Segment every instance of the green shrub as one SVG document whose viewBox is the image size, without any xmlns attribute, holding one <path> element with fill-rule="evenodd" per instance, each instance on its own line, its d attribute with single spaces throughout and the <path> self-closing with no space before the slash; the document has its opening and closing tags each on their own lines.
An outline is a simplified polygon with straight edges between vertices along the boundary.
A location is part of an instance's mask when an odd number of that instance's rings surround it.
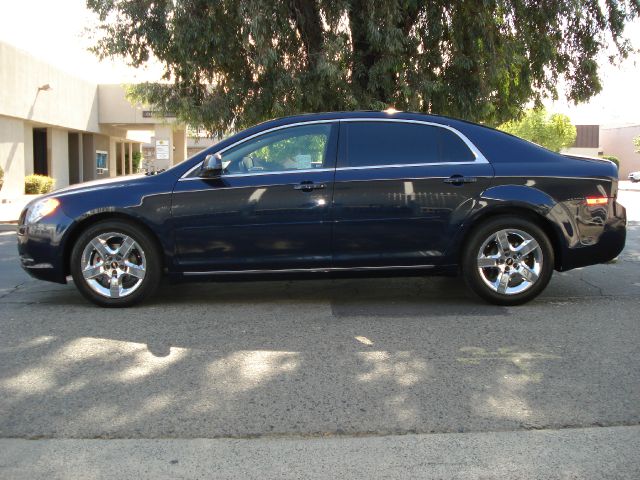
<svg viewBox="0 0 640 480">
<path fill-rule="evenodd" d="M 4 172 L 1 166 L 0 169 L 0 189 L 2 188 L 4 180 Z"/>
<path fill-rule="evenodd" d="M 136 173 L 139 171 L 142 158 L 142 153 L 138 151 L 134 151 L 132 155 L 132 164 L 133 172 L 131 173 Z"/>
<path fill-rule="evenodd" d="M 25 194 L 41 194 L 48 193 L 52 190 L 56 180 L 48 176 L 35 174 L 33 175 L 25 176 Z"/>
<path fill-rule="evenodd" d="M 609 160 L 616 164 L 617 167 L 619 167 L 619 160 L 617 157 L 610 155 L 601 155 L 600 158 L 604 159 Z"/>
</svg>

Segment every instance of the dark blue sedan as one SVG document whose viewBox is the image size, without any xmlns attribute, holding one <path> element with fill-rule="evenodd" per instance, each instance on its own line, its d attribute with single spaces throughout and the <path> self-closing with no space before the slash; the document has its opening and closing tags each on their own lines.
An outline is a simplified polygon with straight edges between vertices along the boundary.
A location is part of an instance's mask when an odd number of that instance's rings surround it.
<svg viewBox="0 0 640 480">
<path fill-rule="evenodd" d="M 129 306 L 152 294 L 165 274 L 174 279 L 293 276 L 349 274 L 372 275 L 461 274 L 475 294 L 491 302 L 504 305 L 522 304 L 538 295 L 548 283 L 554 269 L 561 271 L 608 261 L 620 254 L 625 242 L 626 210 L 617 203 L 618 169 L 609 161 L 560 155 L 507 134 L 480 125 L 444 117 L 408 113 L 350 112 L 306 115 L 269 121 L 238 133 L 165 172 L 83 184 L 53 192 L 30 203 L 20 217 L 18 242 L 22 267 L 36 278 L 64 283 L 70 274 L 83 296 L 102 306 Z"/>
</svg>

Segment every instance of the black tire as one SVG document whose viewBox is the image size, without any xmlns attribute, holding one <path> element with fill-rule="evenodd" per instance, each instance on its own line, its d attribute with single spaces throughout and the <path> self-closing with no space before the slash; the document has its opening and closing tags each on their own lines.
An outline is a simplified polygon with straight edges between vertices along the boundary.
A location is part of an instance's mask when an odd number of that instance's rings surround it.
<svg viewBox="0 0 640 480">
<path fill-rule="evenodd" d="M 144 299 L 150 297 L 158 288 L 162 275 L 162 263 L 159 248 L 149 234 L 132 222 L 115 219 L 101 221 L 90 226 L 80 234 L 73 246 L 70 257 L 70 271 L 76 286 L 82 295 L 90 301 L 102 307 L 128 307 L 138 303 Z M 117 298 L 109 298 L 95 291 L 84 277 L 82 270 L 82 257 L 85 249 L 93 239 L 100 235 L 114 232 L 126 235 L 135 241 L 137 245 L 134 252 L 139 254 L 138 247 L 143 251 L 145 268 L 145 275 L 135 290 L 125 296 Z M 136 281 L 131 277 L 123 277 L 130 281 Z"/>
<path fill-rule="evenodd" d="M 554 267 L 554 253 L 552 245 L 547 235 L 537 224 L 525 218 L 507 215 L 490 219 L 477 226 L 470 234 L 464 245 L 461 257 L 461 268 L 465 281 L 471 290 L 477 295 L 488 302 L 499 305 L 518 305 L 528 302 L 540 294 L 550 281 Z M 487 285 L 478 267 L 478 255 L 483 245 L 491 236 L 503 230 L 515 230 L 523 232 L 532 237 L 538 244 L 540 248 L 538 254 L 542 258 L 539 275 L 529 288 L 521 292 L 509 294 L 501 293 Z M 490 274 L 495 272 L 496 276 L 501 274 L 499 269 L 490 270 L 482 270 Z M 502 269 L 507 265 L 503 262 Z M 516 283 L 519 277 L 515 276 Z"/>
</svg>

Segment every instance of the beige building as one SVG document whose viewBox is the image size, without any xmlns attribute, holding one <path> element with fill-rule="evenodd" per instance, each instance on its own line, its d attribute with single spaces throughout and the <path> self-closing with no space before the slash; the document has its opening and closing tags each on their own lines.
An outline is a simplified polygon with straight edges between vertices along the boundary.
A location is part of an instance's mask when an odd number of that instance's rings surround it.
<svg viewBox="0 0 640 480">
<path fill-rule="evenodd" d="M 599 135 L 600 129 L 600 125 L 576 125 L 576 138 L 573 145 L 570 147 L 562 150 L 562 153 L 573 155 L 592 157 L 597 157 L 602 154 L 600 147 L 600 139 Z"/>
<path fill-rule="evenodd" d="M 627 179 L 630 172 L 640 170 L 640 153 L 635 152 L 635 148 L 633 144 L 633 139 L 640 136 L 640 125 L 615 127 L 610 127 L 595 125 L 576 125 L 577 136 L 573 146 L 562 151 L 569 154 L 595 157 L 604 155 L 617 157 L 619 161 L 619 179 Z"/>
<path fill-rule="evenodd" d="M 152 169 L 166 168 L 187 158 L 188 141 L 185 127 L 176 123 L 173 119 L 157 118 L 154 113 L 139 106 L 133 106 L 126 100 L 124 88 L 119 85 L 98 85 L 72 76 L 8 44 L 0 42 L 0 166 L 4 171 L 4 185 L 0 193 L 0 198 L 8 198 L 24 193 L 24 176 L 34 173 L 49 175 L 55 179 L 57 188 L 79 182 L 131 173 L 133 152 L 142 150 L 141 142 L 134 139 L 136 130 L 148 131 L 153 138 L 153 158 L 148 159 Z"/>
<path fill-rule="evenodd" d="M 610 127 L 602 127 L 600 131 L 600 140 L 601 148 L 604 154 L 616 156 L 620 162 L 619 175 L 621 179 L 627 179 L 630 172 L 635 171 L 640 171 L 640 153 L 637 153 L 633 144 L 633 139 L 640 136 L 640 125 L 632 125 L 634 126 Z"/>
</svg>

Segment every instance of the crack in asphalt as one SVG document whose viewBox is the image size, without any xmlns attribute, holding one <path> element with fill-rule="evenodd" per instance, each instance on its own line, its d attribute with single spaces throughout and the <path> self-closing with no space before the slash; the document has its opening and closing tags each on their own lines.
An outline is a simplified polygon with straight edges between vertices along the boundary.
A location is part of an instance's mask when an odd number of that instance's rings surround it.
<svg viewBox="0 0 640 480">
<path fill-rule="evenodd" d="M 603 290 L 602 287 L 590 282 L 587 280 L 581 275 L 579 278 L 582 282 L 598 290 L 599 294 L 600 297 L 604 296 Z M 619 295 L 613 295 L 616 296 L 621 296 Z"/>
<path fill-rule="evenodd" d="M 1 300 L 16 292 L 22 287 L 27 284 L 31 282 L 31 280 L 27 280 L 25 281 L 20 283 L 12 287 L 6 292 L 4 294 L 0 295 L 0 300 Z M 10 303 L 8 302 L 2 302 L 5 303 Z"/>
</svg>

